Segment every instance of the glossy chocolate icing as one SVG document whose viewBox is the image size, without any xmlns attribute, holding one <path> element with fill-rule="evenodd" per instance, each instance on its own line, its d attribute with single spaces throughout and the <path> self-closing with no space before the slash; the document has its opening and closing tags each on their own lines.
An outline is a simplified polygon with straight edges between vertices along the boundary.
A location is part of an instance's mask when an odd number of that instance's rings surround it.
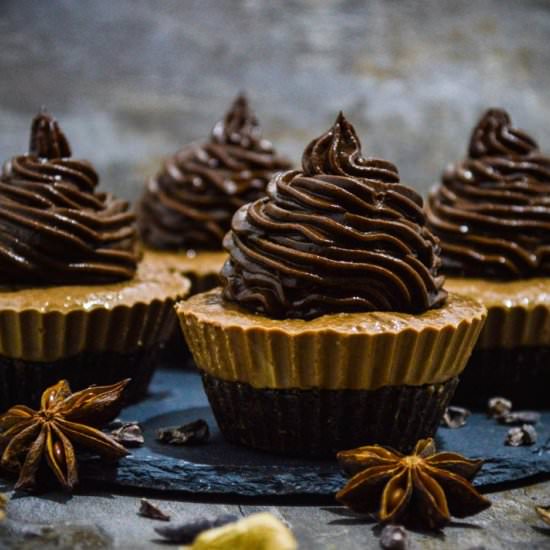
<svg viewBox="0 0 550 550">
<path fill-rule="evenodd" d="M 0 284 L 56 285 L 61 284 L 95 284 L 130 279 L 134 275 L 139 257 L 136 249 L 137 235 L 134 216 L 128 211 L 128 203 L 109 194 L 96 192 L 98 177 L 92 166 L 86 161 L 72 159 L 69 143 L 55 120 L 45 112 L 40 112 L 32 122 L 30 148 L 29 154 L 14 157 L 4 164 L 0 184 Z"/>
<path fill-rule="evenodd" d="M 267 196 L 243 207 L 235 215 L 224 245 L 231 254 L 223 269 L 224 297 L 258 313 L 275 318 L 311 318 L 330 313 L 379 311 L 420 312 L 441 305 L 446 297 L 438 271 L 440 266 L 439 247 L 437 241 L 426 227 L 421 198 L 414 190 L 399 183 L 399 175 L 394 165 L 386 161 L 363 157 L 359 140 L 352 126 L 341 113 L 330 130 L 310 143 L 304 152 L 301 171 L 291 171 L 276 175 L 270 183 Z"/>
<path fill-rule="evenodd" d="M 550 157 L 541 154 L 535 141 L 525 133 L 513 127 L 509 115 L 501 109 L 490 109 L 484 114 L 472 134 L 467 158 L 459 163 L 449 166 L 443 174 L 442 183 L 431 192 L 427 205 L 428 225 L 441 240 L 444 271 L 449 274 L 470 277 L 483 277 L 497 279 L 515 279 L 550 275 Z"/>
<path fill-rule="evenodd" d="M 286 160 L 276 154 L 270 142 L 262 138 L 258 122 L 245 97 L 240 94 L 222 120 L 215 125 L 207 142 L 188 145 L 166 161 L 161 171 L 149 180 L 139 206 L 138 223 L 142 239 L 152 248 L 171 249 L 221 250 L 223 237 L 229 228 L 233 213 L 244 204 L 263 196 L 267 183 L 274 172 L 287 169 L 291 166 Z"/>
</svg>

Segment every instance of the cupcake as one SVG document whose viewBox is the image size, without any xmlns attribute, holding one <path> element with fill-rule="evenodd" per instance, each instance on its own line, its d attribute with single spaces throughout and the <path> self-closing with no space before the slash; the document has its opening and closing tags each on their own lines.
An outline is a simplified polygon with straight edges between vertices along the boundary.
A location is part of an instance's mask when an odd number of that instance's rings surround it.
<svg viewBox="0 0 550 550">
<path fill-rule="evenodd" d="M 449 290 L 479 299 L 488 309 L 487 321 L 464 374 L 455 399 L 466 404 L 483 406 L 491 396 L 501 395 L 512 399 L 515 406 L 549 406 L 550 402 L 547 388 L 550 383 L 550 158 L 541 153 L 536 142 L 526 133 L 513 127 L 509 115 L 501 109 L 490 109 L 482 117 L 472 133 L 467 158 L 445 169 L 441 184 L 432 189 L 427 202 L 427 217 L 430 228 L 441 240 L 444 273 L 448 274 L 446 286 Z"/>
<path fill-rule="evenodd" d="M 362 156 L 359 139 L 350 123 L 340 114 L 331 130 L 309 143 L 303 154 L 301 171 L 289 171 L 272 177 L 267 196 L 238 209 L 224 243 L 230 255 L 222 271 L 223 287 L 195 296 L 177 306 L 181 324 L 221 431 L 229 441 L 277 453 L 313 456 L 331 455 L 334 451 L 371 443 L 388 445 L 408 451 L 419 438 L 432 436 L 457 384 L 458 377 L 477 338 L 485 316 L 485 309 L 473 300 L 444 292 L 437 241 L 426 227 L 421 198 L 414 190 L 400 183 L 396 166 L 386 161 Z"/>
<path fill-rule="evenodd" d="M 138 206 L 138 226 L 141 237 L 150 255 L 191 280 L 191 294 L 202 292 L 220 285 L 219 274 L 227 255 L 223 248 L 223 237 L 230 227 L 231 219 L 235 211 L 243 205 L 264 195 L 267 182 L 275 172 L 289 168 L 290 164 L 275 152 L 270 142 L 262 138 L 258 122 L 245 97 L 239 95 L 224 118 L 215 125 L 208 141 L 187 145 L 166 161 L 160 172 L 149 180 Z M 177 326 L 163 355 L 164 361 L 182 366 L 189 366 L 190 356 Z"/>
<path fill-rule="evenodd" d="M 245 97 L 239 95 L 224 118 L 215 125 L 208 141 L 187 145 L 166 161 L 159 173 L 148 181 L 138 207 L 138 225 L 141 238 L 154 257 L 161 259 L 188 277 L 192 283 L 192 294 L 208 290 L 219 284 L 219 272 L 226 258 L 222 243 L 225 233 L 229 230 L 232 216 L 243 204 L 253 201 L 264 195 L 267 182 L 274 173 L 289 168 L 289 163 L 275 152 L 270 142 L 262 138 L 258 122 Z"/>
<path fill-rule="evenodd" d="M 75 390 L 94 384 L 109 384 L 127 377 L 133 378 L 127 394 L 130 400 L 144 395 L 155 365 L 158 351 L 173 329 L 173 303 L 187 294 L 190 284 L 185 278 L 168 270 L 163 263 L 147 255 L 140 259 L 134 216 L 126 202 L 109 194 L 97 191 L 98 177 L 93 167 L 86 161 L 72 159 L 67 139 L 51 116 L 43 112 L 33 119 L 29 153 L 11 159 L 3 165 L 0 184 L 0 410 L 17 403 L 37 405 L 42 391 L 64 377 Z"/>
</svg>

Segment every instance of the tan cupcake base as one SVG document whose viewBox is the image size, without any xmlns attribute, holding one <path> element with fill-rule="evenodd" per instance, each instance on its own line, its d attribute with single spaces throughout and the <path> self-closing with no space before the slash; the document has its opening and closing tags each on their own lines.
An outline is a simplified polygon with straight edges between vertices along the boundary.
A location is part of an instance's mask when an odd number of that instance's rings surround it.
<svg viewBox="0 0 550 550">
<path fill-rule="evenodd" d="M 446 277 L 445 288 L 449 291 L 479 300 L 488 310 L 486 323 L 480 335 L 477 345 L 477 349 L 511 349 L 523 347 L 540 347 L 550 346 L 550 278 L 536 278 L 517 281 L 496 281 L 477 279 Z"/>
<path fill-rule="evenodd" d="M 417 386 L 444 382 L 459 375 L 463 369 L 481 329 L 485 316 L 485 308 L 472 300 L 451 294 L 444 307 L 417 315 L 381 312 L 328 315 L 312 320 L 275 320 L 252 314 L 235 305 L 223 302 L 219 288 L 178 303 L 177 310 L 182 328 L 197 365 L 202 371 L 218 379 L 243 383 L 259 389 L 350 389 L 373 390 L 386 386 Z"/>
<path fill-rule="evenodd" d="M 104 285 L 37 287 L 0 287 L 0 356 L 34 362 L 50 362 L 88 352 L 130 353 L 150 348 L 166 340 L 174 329 L 176 319 L 173 313 L 173 304 L 188 294 L 190 284 L 184 277 L 167 269 L 163 264 L 145 254 L 135 277 L 128 281 Z"/>
<path fill-rule="evenodd" d="M 178 324 L 173 309 L 175 302 L 187 295 L 191 284 L 184 277 L 167 269 L 164 265 L 145 254 L 135 277 L 129 281 L 99 286 L 67 286 L 32 288 L 0 287 L 0 406 L 6 407 L 15 403 L 36 403 L 37 396 L 47 387 L 62 378 L 68 379 L 76 390 L 89 385 L 111 383 L 127 377 L 134 379 L 126 395 L 134 400 L 144 395 L 149 381 L 158 362 L 159 352 Z"/>
</svg>

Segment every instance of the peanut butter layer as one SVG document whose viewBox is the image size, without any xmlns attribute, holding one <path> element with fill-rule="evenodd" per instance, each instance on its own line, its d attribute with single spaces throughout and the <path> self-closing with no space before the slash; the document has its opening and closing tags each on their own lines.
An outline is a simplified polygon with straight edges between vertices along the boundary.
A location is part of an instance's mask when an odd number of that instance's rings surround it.
<svg viewBox="0 0 550 550">
<path fill-rule="evenodd" d="M 445 286 L 447 290 L 477 299 L 484 304 L 488 311 L 487 320 L 481 334 L 477 345 L 477 349 L 484 349 L 546 346 L 550 345 L 550 277 L 542 278 L 535 278 L 511 281 L 500 281 L 472 278 L 457 278 L 447 277 Z"/>
<path fill-rule="evenodd" d="M 227 252 L 223 251 L 164 251 L 147 248 L 147 254 L 150 258 L 162 263 L 170 269 L 182 274 L 190 280 L 191 284 L 191 294 L 209 290 L 219 284 L 219 274 L 228 256 Z"/>
<path fill-rule="evenodd" d="M 168 337 L 175 321 L 172 311 L 173 302 L 184 297 L 188 294 L 190 284 L 188 280 L 145 252 L 135 277 L 128 281 L 101 285 L 74 285 L 43 287 L 0 287 L 0 355 L 21 360 L 49 362 L 87 351 L 99 352 L 106 351 L 124 353 L 146 348 Z"/>
<path fill-rule="evenodd" d="M 174 296 L 186 295 L 189 288 L 189 282 L 172 268 L 146 250 L 143 260 L 139 263 L 138 270 L 135 277 L 127 281 L 100 285 L 74 285 L 33 287 L 19 286 L 0 286 L 0 312 L 11 310 L 15 312 L 32 309 L 42 313 L 53 311 L 66 313 L 76 310 L 90 311 L 96 308 L 105 308 L 110 309 L 120 305 L 131 306 L 139 302 L 146 303 L 153 300 L 164 299 L 168 295 Z"/>
<path fill-rule="evenodd" d="M 310 320 L 293 319 L 277 320 L 254 314 L 235 305 L 223 301 L 219 288 L 178 303 L 177 312 L 188 344 L 200 369 L 223 380 L 247 383 L 257 388 L 375 389 L 387 385 L 419 385 L 442 382 L 460 374 L 464 367 L 481 329 L 485 316 L 485 308 L 470 298 L 451 295 L 444 306 L 419 315 L 385 312 L 329 314 Z"/>
</svg>

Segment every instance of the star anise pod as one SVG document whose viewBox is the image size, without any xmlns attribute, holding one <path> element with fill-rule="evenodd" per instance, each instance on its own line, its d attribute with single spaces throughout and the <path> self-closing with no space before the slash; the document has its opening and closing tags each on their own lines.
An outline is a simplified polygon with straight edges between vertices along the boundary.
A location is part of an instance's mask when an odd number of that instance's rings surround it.
<svg viewBox="0 0 550 550">
<path fill-rule="evenodd" d="M 433 529 L 440 528 L 450 521 L 451 516 L 461 518 L 476 514 L 489 507 L 491 503 L 474 489 L 470 482 L 482 465 L 482 460 L 470 460 L 456 453 L 446 452 L 437 452 L 432 438 L 418 441 L 412 454 L 406 456 L 392 449 L 375 445 L 339 452 L 337 458 L 344 471 L 353 476 L 337 494 L 336 499 L 357 512 L 371 514 L 377 513 L 379 521 L 383 523 L 403 522 Z"/>
<path fill-rule="evenodd" d="M 44 458 L 60 484 L 66 489 L 71 490 L 78 482 L 77 461 L 73 444 L 110 459 L 118 459 L 128 454 L 127 450 L 112 438 L 97 429 L 108 421 L 113 419 L 120 411 L 122 394 L 130 379 L 108 386 L 93 386 L 73 394 L 67 381 L 63 380 L 43 392 L 39 412 L 23 405 L 18 405 L 11 408 L 0 417 L 0 449 L 2 453 L 0 464 L 4 469 L 20 474 L 15 488 L 29 490 L 36 486 L 37 473 Z"/>
</svg>

